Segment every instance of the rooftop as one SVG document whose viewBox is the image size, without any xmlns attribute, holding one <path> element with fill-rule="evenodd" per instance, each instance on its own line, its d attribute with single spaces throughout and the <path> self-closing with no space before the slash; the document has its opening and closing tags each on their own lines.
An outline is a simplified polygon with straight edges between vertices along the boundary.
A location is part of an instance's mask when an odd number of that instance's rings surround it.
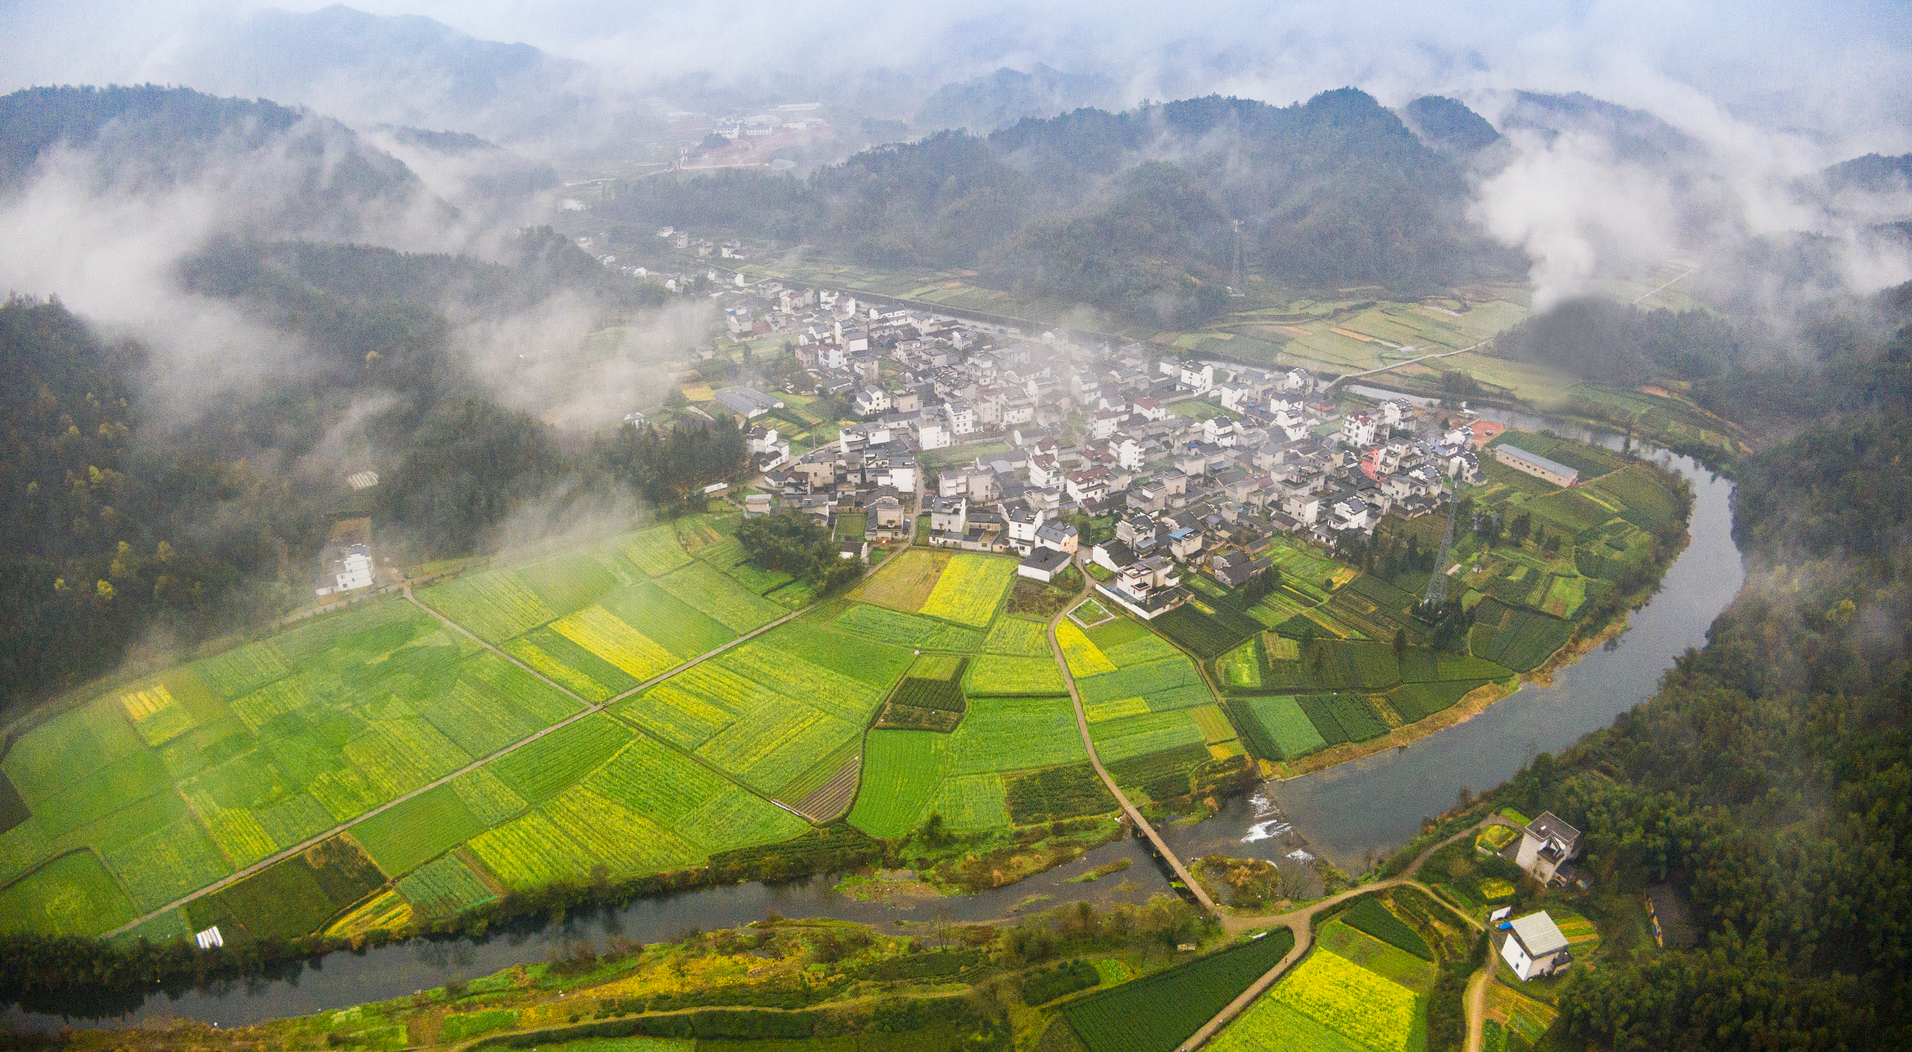
<svg viewBox="0 0 1912 1052">
<path fill-rule="evenodd" d="M 1570 479 L 1577 479 L 1578 471 L 1547 458 L 1510 444 L 1504 444 L 1496 448 L 1517 460 Z"/>
<path fill-rule="evenodd" d="M 1511 921 L 1511 930 L 1531 958 L 1540 958 L 1567 948 L 1568 941 L 1547 913 L 1542 911 Z"/>
</svg>

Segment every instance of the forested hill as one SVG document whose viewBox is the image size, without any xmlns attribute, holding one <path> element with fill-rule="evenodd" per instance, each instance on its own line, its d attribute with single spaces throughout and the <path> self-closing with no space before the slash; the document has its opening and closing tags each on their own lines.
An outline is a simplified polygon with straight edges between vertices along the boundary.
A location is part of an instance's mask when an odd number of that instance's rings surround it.
<svg viewBox="0 0 1912 1052">
<path fill-rule="evenodd" d="M 1751 371 L 1725 395 L 1820 388 L 1835 414 L 1784 445 L 1748 457 L 1740 464 L 1734 526 L 1748 565 L 1747 587 L 1711 629 L 1708 646 L 1681 659 L 1655 698 L 1555 759 L 1543 755 L 1495 795 L 1499 801 L 1554 811 L 1587 833 L 1586 865 L 1597 890 L 1624 898 L 1652 884 L 1669 884 L 1689 900 L 1700 936 L 1696 948 L 1642 954 L 1584 975 L 1569 989 L 1561 1024 L 1576 1041 L 1621 1052 L 1667 1049 L 1903 1049 L 1912 1045 L 1912 917 L 1905 898 L 1912 883 L 1912 692 L 1906 663 L 1912 640 L 1912 439 L 1902 424 L 1912 391 L 1912 311 L 1898 310 L 1890 338 L 1864 342 L 1816 367 Z"/>
<path fill-rule="evenodd" d="M 46 168 L 41 163 L 57 152 L 68 165 L 74 153 L 85 162 L 83 190 L 98 194 L 113 192 L 145 193 L 205 180 L 224 197 L 225 209 L 236 219 L 267 223 L 278 232 L 352 233 L 369 211 L 429 207 L 452 214 L 403 163 L 363 142 L 354 132 L 335 121 L 266 101 L 221 98 L 186 89 L 148 85 L 131 87 L 38 87 L 0 97 L 0 193 L 21 188 Z"/>
<path fill-rule="evenodd" d="M 223 302 L 305 350 L 297 368 L 233 393 L 188 427 L 156 427 L 146 393 L 168 366 L 135 343 L 106 342 L 56 302 L 15 299 L 0 307 L 0 492 L 0 526 L 9 542 L 0 554 L 0 712 L 97 675 L 149 631 L 181 643 L 268 620 L 310 596 L 319 549 L 340 510 L 375 516 L 383 555 L 420 560 L 475 551 L 512 511 L 555 490 L 606 497 L 622 490 L 658 508 L 677 502 L 744 465 L 746 449 L 739 429 L 722 420 L 681 435 L 642 434 L 633 429 L 567 436 L 526 413 L 504 407 L 474 374 L 452 319 L 502 317 L 560 291 L 624 308 L 652 301 L 648 287 L 623 283 L 549 229 L 524 232 L 500 263 L 353 246 L 220 241 L 180 265 L 186 291 Z M 349 498 L 345 475 L 369 467 L 383 477 L 369 497 Z"/>
<path fill-rule="evenodd" d="M 1213 315 L 1225 306 L 1235 220 L 1242 223 L 1246 266 L 1309 287 L 1372 283 L 1407 296 L 1493 272 L 1518 272 L 1520 263 L 1464 226 L 1465 178 L 1455 162 L 1426 146 L 1398 117 L 1359 90 L 1341 88 L 1287 108 L 1223 96 L 1193 99 L 1116 113 L 1087 108 L 1046 120 L 1029 119 L 982 137 L 947 131 L 917 143 L 873 149 L 801 181 L 789 175 L 736 172 L 686 178 L 663 177 L 620 184 L 599 213 L 634 224 L 730 230 L 789 243 L 806 242 L 869 265 L 967 266 L 1002 286 L 1187 325 Z"/>
</svg>

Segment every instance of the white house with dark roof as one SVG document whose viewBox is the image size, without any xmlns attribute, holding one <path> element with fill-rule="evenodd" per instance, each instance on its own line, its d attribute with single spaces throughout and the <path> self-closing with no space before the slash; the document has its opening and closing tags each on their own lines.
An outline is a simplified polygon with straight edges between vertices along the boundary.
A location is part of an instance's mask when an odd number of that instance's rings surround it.
<svg viewBox="0 0 1912 1052">
<path fill-rule="evenodd" d="M 1517 865 L 1543 884 L 1552 881 L 1561 867 L 1579 854 L 1581 833 L 1549 811 L 1534 819 L 1523 829 L 1520 844 L 1514 860 Z"/>
<path fill-rule="evenodd" d="M 1500 954 L 1522 981 L 1555 975 L 1571 966 L 1572 960 L 1567 939 L 1546 912 L 1542 911 L 1507 922 Z"/>
</svg>

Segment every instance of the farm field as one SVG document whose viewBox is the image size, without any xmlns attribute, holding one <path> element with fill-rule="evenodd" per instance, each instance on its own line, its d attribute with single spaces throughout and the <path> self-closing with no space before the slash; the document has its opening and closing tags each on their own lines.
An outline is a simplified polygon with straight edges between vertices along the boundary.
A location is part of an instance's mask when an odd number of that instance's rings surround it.
<svg viewBox="0 0 1912 1052">
<path fill-rule="evenodd" d="M 1171 1052 L 1293 948 L 1293 932 L 1280 929 L 1210 956 L 1091 995 L 1069 1005 L 1060 1014 L 1089 1052 Z"/>
<path fill-rule="evenodd" d="M 1372 1052 L 1407 1052 L 1420 1022 L 1420 1002 L 1414 992 L 1321 946 L 1317 946 L 1307 957 L 1215 1038 L 1211 1047 L 1228 1052 L 1321 1049 Z"/>
<path fill-rule="evenodd" d="M 784 615 L 784 607 L 755 593 L 723 558 L 728 523 L 710 515 L 643 530 L 518 566 L 479 571 L 418 592 L 420 601 L 528 666 L 531 672 L 399 598 L 380 599 L 145 678 L 101 689 L 19 737 L 0 764 L 19 813 L 0 816 L 0 929 L 98 935 L 344 823 L 352 829 L 337 852 L 295 855 L 228 889 L 156 918 L 139 931 L 167 938 L 215 913 L 226 918 L 234 937 L 308 934 L 354 903 L 338 897 L 364 879 L 393 896 L 356 905 L 348 927 L 443 916 L 551 878 L 579 879 L 597 864 L 630 876 L 693 863 L 713 852 L 792 838 L 809 827 L 746 788 L 660 744 L 690 737 L 761 794 L 772 792 L 853 736 L 908 655 L 852 636 L 819 640 L 809 628 L 792 634 L 793 658 L 738 648 L 722 673 L 747 678 L 773 668 L 789 689 L 827 700 L 812 719 L 769 723 L 789 740 L 761 749 L 746 735 L 717 738 L 733 719 L 695 708 L 653 740 L 607 716 L 594 716 L 360 822 L 360 816 L 636 687 L 639 683 Z M 622 783 L 618 793 L 582 786 L 647 748 L 649 779 L 661 786 L 695 768 L 685 814 Z M 557 870 L 532 857 L 541 851 L 573 860 Z"/>
<path fill-rule="evenodd" d="M 1617 579 L 1650 559 L 1654 531 L 1674 530 L 1687 514 L 1684 492 L 1670 475 L 1611 450 L 1552 435 L 1510 431 L 1498 438 L 1579 469 L 1583 484 L 1566 491 L 1483 458 L 1489 482 L 1468 492 L 1476 508 L 1500 515 L 1504 534 L 1491 544 L 1470 530 L 1459 531 L 1451 560 L 1463 571 L 1452 576 L 1471 621 L 1463 651 L 1432 650 L 1431 627 L 1417 616 L 1418 590 L 1426 585 L 1425 562 L 1411 570 L 1393 568 L 1403 554 L 1438 547 L 1442 516 L 1385 519 L 1374 540 L 1382 556 L 1372 574 L 1335 561 L 1305 541 L 1280 535 L 1265 552 L 1281 575 L 1280 586 L 1255 606 L 1244 608 L 1237 593 L 1204 576 L 1191 581 L 1196 597 L 1150 624 L 1154 631 L 1205 660 L 1251 753 L 1270 760 L 1291 760 L 1342 742 L 1363 742 L 1443 712 L 1473 691 L 1535 669 L 1571 642 L 1587 615 L 1612 616 L 1599 602 L 1613 592 Z M 1108 671 L 1110 654 L 1086 636 L 1069 646 L 1077 676 Z M 1527 532 L 1510 537 L 1517 521 Z"/>
</svg>

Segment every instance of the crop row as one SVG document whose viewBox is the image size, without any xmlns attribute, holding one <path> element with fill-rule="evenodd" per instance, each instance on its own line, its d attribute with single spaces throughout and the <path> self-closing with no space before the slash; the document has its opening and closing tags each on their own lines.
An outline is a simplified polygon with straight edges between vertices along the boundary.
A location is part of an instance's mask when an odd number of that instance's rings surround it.
<svg viewBox="0 0 1912 1052">
<path fill-rule="evenodd" d="M 463 577 L 427 588 L 417 593 L 420 600 L 488 642 L 501 643 L 557 616 L 536 592 L 522 582 L 511 570 L 493 570 Z"/>
<path fill-rule="evenodd" d="M 1168 1052 L 1179 1045 L 1281 959 L 1293 948 L 1293 934 L 1284 929 L 1171 969 L 1087 997 L 1068 1006 L 1062 1014 L 1089 1052 Z"/>
<path fill-rule="evenodd" d="M 623 553 L 639 570 L 652 577 L 660 577 L 690 562 L 691 557 L 679 542 L 677 533 L 671 525 L 666 524 L 639 531 L 626 538 L 622 546 Z"/>
<path fill-rule="evenodd" d="M 971 660 L 965 686 L 971 693 L 997 695 L 1058 695 L 1066 693 L 1067 687 L 1052 656 L 1045 654 L 1040 657 L 1016 657 L 985 654 Z"/>
<path fill-rule="evenodd" d="M 778 605 L 746 589 L 735 580 L 699 560 L 656 581 L 659 588 L 695 608 L 735 633 L 752 631 L 784 615 L 785 610 Z"/>
<path fill-rule="evenodd" d="M 862 782 L 849 818 L 851 824 L 875 837 L 894 838 L 906 835 L 918 824 L 918 818 L 943 779 L 947 764 L 949 736 L 929 731 L 907 730 L 874 730 L 868 733 L 862 768 Z"/>
<path fill-rule="evenodd" d="M 1327 744 L 1365 741 L 1387 732 L 1387 724 L 1363 695 L 1338 693 L 1297 696 L 1296 700 Z"/>
<path fill-rule="evenodd" d="M 1098 754 L 1106 764 L 1180 746 L 1204 744 L 1204 734 L 1187 709 L 1134 716 L 1092 724 L 1091 731 Z"/>
<path fill-rule="evenodd" d="M 456 854 L 446 854 L 398 880 L 397 890 L 420 915 L 433 919 L 449 917 L 461 911 L 494 900 L 497 894 Z"/>
<path fill-rule="evenodd" d="M 1295 759 L 1324 747 L 1327 742 L 1293 696 L 1278 695 L 1234 698 L 1227 701 L 1231 711 L 1235 713 L 1252 750 L 1259 755 L 1274 759 Z"/>
<path fill-rule="evenodd" d="M 1417 1006 L 1415 995 L 1410 991 L 1325 949 L 1318 949 L 1300 966 L 1279 982 L 1264 999 L 1292 1009 L 1358 1047 L 1383 1052 L 1402 1052 L 1407 1046 Z"/>
<path fill-rule="evenodd" d="M 1042 623 L 1016 617 L 1002 617 L 993 624 L 982 647 L 988 653 L 1015 656 L 1051 658 L 1051 650 L 1047 640 L 1046 626 Z"/>
<path fill-rule="evenodd" d="M 1071 717 L 1072 708 L 1067 698 L 1011 698 L 971 697 L 962 724 L 950 735 L 951 773 L 975 774 L 1033 769 L 1087 759 L 1078 732 Z"/>
<path fill-rule="evenodd" d="M 931 618 L 901 612 L 865 603 L 857 603 L 831 623 L 833 628 L 881 642 L 930 650 L 965 652 L 976 649 L 984 636 L 980 632 Z"/>
</svg>

